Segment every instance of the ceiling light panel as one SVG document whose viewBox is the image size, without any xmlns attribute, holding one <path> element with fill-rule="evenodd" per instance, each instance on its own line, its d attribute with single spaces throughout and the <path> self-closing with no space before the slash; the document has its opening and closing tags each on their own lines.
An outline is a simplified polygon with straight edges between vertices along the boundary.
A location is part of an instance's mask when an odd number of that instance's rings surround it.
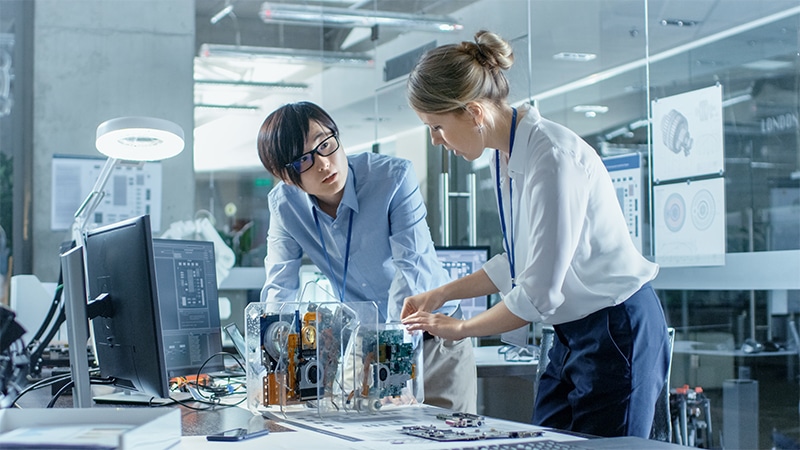
<svg viewBox="0 0 800 450">
<path fill-rule="evenodd" d="M 558 60 L 580 62 L 586 62 L 596 59 L 597 55 L 593 53 L 569 52 L 560 52 L 553 55 L 553 60 Z"/>
<path fill-rule="evenodd" d="M 242 46 L 218 44 L 203 44 L 200 49 L 199 58 L 213 58 L 217 57 L 226 58 L 253 59 L 267 59 L 277 62 L 281 62 L 289 64 L 306 64 L 310 62 L 315 62 L 330 65 L 336 65 L 370 67 L 374 66 L 374 58 L 365 53 L 330 51 L 271 47 Z"/>
<path fill-rule="evenodd" d="M 307 5 L 297 5 L 267 2 L 263 3 L 259 14 L 262 20 L 267 23 L 299 24 L 346 28 L 357 27 L 372 27 L 376 25 L 409 29 L 445 32 L 463 30 L 463 26 L 451 18 L 446 16 L 401 13 L 395 12 Z"/>
</svg>

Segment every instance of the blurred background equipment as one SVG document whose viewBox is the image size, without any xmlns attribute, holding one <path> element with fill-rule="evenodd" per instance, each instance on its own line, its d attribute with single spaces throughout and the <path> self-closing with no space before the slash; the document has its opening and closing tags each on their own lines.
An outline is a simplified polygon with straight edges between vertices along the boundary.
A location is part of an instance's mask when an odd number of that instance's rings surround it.
<svg viewBox="0 0 800 450">
<path fill-rule="evenodd" d="M 14 312 L 0 304 L 0 408 L 7 408 L 12 404 L 16 396 L 26 385 L 29 363 L 26 347 L 21 339 L 25 332 L 24 328 L 16 322 Z"/>
</svg>

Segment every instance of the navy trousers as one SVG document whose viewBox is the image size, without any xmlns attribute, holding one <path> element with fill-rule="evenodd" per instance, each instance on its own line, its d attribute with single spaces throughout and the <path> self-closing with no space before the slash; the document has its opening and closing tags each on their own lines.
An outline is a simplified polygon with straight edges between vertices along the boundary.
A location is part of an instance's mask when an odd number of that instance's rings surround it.
<svg viewBox="0 0 800 450">
<path fill-rule="evenodd" d="M 652 426 L 656 401 L 664 384 L 670 356 L 667 326 L 659 300 L 651 286 L 646 284 L 622 304 L 598 311 L 582 319 L 554 326 L 555 338 L 550 354 L 550 363 L 539 381 L 532 422 L 537 425 L 608 437 L 629 435 L 648 438 Z"/>
</svg>

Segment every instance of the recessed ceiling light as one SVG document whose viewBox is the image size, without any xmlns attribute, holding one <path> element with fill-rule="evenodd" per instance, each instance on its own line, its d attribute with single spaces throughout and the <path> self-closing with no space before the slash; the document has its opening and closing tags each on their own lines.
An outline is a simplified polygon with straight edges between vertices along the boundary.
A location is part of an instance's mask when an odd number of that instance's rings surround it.
<svg viewBox="0 0 800 450">
<path fill-rule="evenodd" d="M 746 68 L 754 70 L 769 71 L 783 69 L 791 67 L 794 63 L 790 61 L 783 61 L 777 60 L 763 59 L 761 60 L 755 61 L 743 64 L 742 66 Z"/>
<path fill-rule="evenodd" d="M 553 59 L 558 60 L 572 61 L 579 62 L 586 62 L 595 59 L 598 55 L 591 53 L 569 52 L 561 52 L 553 55 Z"/>
<path fill-rule="evenodd" d="M 671 18 L 673 19 L 663 19 L 659 22 L 663 26 L 669 26 L 684 27 L 695 26 L 700 24 L 700 22 L 695 20 L 681 19 L 677 19 Z"/>
<path fill-rule="evenodd" d="M 573 112 L 584 113 L 588 117 L 594 117 L 598 114 L 605 114 L 610 109 L 606 106 L 602 105 L 577 105 L 572 108 Z"/>
</svg>

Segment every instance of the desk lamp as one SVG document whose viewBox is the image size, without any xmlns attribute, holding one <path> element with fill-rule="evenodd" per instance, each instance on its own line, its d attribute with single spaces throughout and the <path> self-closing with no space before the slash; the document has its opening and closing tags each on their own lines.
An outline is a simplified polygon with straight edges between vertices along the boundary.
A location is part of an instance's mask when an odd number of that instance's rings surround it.
<svg viewBox="0 0 800 450">
<path fill-rule="evenodd" d="M 89 338 L 86 324 L 89 318 L 87 314 L 87 290 L 85 282 L 85 265 L 83 252 L 84 234 L 88 220 L 105 195 L 104 186 L 117 165 L 124 161 L 155 161 L 172 157 L 180 153 L 184 147 L 184 135 L 181 127 L 170 121 L 149 117 L 119 117 L 103 122 L 96 129 L 96 148 L 108 158 L 92 190 L 75 213 L 72 229 L 72 237 L 75 242 L 75 248 L 61 255 L 61 263 L 64 276 L 65 293 L 64 310 L 68 325 L 68 337 L 70 361 L 74 391 L 73 406 L 80 408 L 91 406 L 91 392 L 88 363 L 85 353 L 73 350 L 84 347 Z M 43 350 L 52 336 L 41 341 L 39 350 Z M 57 320 L 51 331 L 59 328 L 60 324 Z M 51 322 L 49 317 L 44 324 Z"/>
<path fill-rule="evenodd" d="M 72 237 L 78 246 L 83 242 L 81 237 L 89 219 L 105 195 L 104 187 L 115 167 L 122 161 L 155 161 L 170 158 L 180 153 L 184 147 L 184 134 L 180 126 L 167 120 L 149 117 L 119 117 L 103 122 L 96 129 L 96 148 L 108 158 L 92 190 L 75 213 L 72 231 Z"/>
</svg>

